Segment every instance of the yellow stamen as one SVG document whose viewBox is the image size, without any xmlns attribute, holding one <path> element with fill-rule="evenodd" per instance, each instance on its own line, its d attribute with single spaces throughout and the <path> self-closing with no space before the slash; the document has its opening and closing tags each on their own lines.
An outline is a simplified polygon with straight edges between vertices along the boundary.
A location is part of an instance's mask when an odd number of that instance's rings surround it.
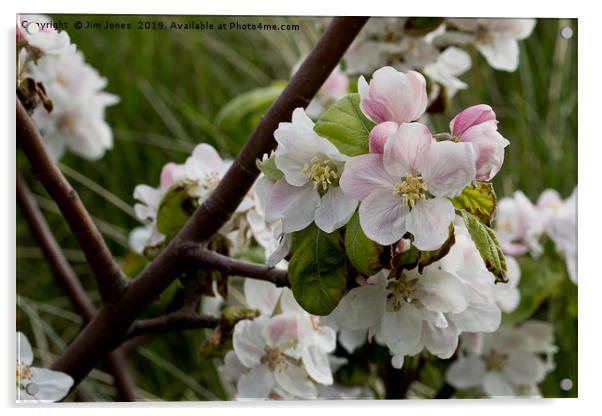
<svg viewBox="0 0 602 416">
<path fill-rule="evenodd" d="M 331 184 L 335 184 L 338 179 L 338 171 L 336 165 L 328 159 L 321 161 L 318 156 L 314 156 L 311 160 L 311 164 L 304 164 L 303 171 L 306 177 L 314 183 L 314 188 L 319 189 L 325 192 Z"/>
<path fill-rule="evenodd" d="M 429 189 L 420 176 L 415 177 L 408 174 L 404 179 L 394 185 L 393 189 L 393 193 L 401 196 L 404 202 L 412 209 L 415 205 L 417 200 L 426 198 L 426 191 Z"/>
</svg>

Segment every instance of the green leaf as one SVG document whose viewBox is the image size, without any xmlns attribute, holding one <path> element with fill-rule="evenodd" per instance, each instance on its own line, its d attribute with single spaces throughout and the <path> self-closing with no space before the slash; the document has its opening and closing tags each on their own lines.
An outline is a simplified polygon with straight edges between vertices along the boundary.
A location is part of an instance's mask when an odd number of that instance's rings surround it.
<svg viewBox="0 0 602 416">
<path fill-rule="evenodd" d="M 347 256 L 353 266 L 361 273 L 367 276 L 371 276 L 375 274 L 384 267 L 380 264 L 380 257 L 384 250 L 382 246 L 369 239 L 364 233 L 361 227 L 359 219 L 359 213 L 355 212 L 346 227 L 345 238 L 345 248 Z"/>
<path fill-rule="evenodd" d="M 485 263 L 486 267 L 496 278 L 496 282 L 507 282 L 507 271 L 506 260 L 493 231 L 486 225 L 481 222 L 478 217 L 462 209 L 456 210 L 462 217 L 470 235 Z"/>
<path fill-rule="evenodd" d="M 161 201 L 157 215 L 157 227 L 158 231 L 166 235 L 168 239 L 174 236 L 182 227 L 186 222 L 197 207 L 198 203 L 195 198 L 190 197 L 190 189 L 195 186 L 195 182 L 187 180 L 181 180 L 172 185 Z"/>
<path fill-rule="evenodd" d="M 346 259 L 344 250 L 342 246 L 342 238 L 338 232 L 326 233 L 313 224 L 303 230 L 293 234 L 292 255 L 289 265 L 289 279 L 294 296 L 300 305 L 308 312 L 315 315 L 326 315 L 334 309 L 342 297 L 346 287 Z"/>
<path fill-rule="evenodd" d="M 492 184 L 485 182 L 477 182 L 466 187 L 460 195 L 451 199 L 452 204 L 459 209 L 463 209 L 472 214 L 477 216 L 482 222 L 489 226 L 490 226 L 496 209 L 496 195 Z"/>
<path fill-rule="evenodd" d="M 360 99 L 359 94 L 351 94 L 334 103 L 317 121 L 314 130 L 321 136 L 329 140 L 343 153 L 349 156 L 354 156 L 368 153 L 368 137 L 371 130 L 374 126 L 373 122 L 366 118 L 359 107 L 359 103 Z"/>
<path fill-rule="evenodd" d="M 275 181 L 280 179 L 284 176 L 283 172 L 279 170 L 276 166 L 275 161 L 275 156 L 273 155 L 264 161 L 257 159 L 256 161 L 256 165 L 261 172 L 266 176 L 271 179 Z"/>
<path fill-rule="evenodd" d="M 407 19 L 405 25 L 404 30 L 406 34 L 413 36 L 423 36 L 435 30 L 440 26 L 444 19 L 435 17 L 413 17 Z"/>
</svg>

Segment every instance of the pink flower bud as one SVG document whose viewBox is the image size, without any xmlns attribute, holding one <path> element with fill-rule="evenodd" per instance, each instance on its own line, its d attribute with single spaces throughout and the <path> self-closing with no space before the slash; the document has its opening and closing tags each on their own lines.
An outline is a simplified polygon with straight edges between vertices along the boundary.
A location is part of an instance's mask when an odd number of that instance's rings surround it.
<svg viewBox="0 0 602 416">
<path fill-rule="evenodd" d="M 411 241 L 408 239 L 402 239 L 397 243 L 396 247 L 396 251 L 399 253 L 402 253 L 410 249 L 411 247 Z"/>
<path fill-rule="evenodd" d="M 340 99 L 346 95 L 348 91 L 349 81 L 348 76 L 338 67 L 336 67 L 331 74 L 327 79 L 323 85 L 320 92 L 327 96 L 329 98 L 336 101 Z"/>
<path fill-rule="evenodd" d="M 495 114 L 489 105 L 481 104 L 467 108 L 451 120 L 450 125 L 450 129 L 452 136 L 455 141 L 472 143 L 477 153 L 476 168 L 476 174 L 475 179 L 486 181 L 491 180 L 497 173 L 503 164 L 505 147 L 509 145 L 509 141 L 502 136 L 497 130 L 497 122 Z"/>
<path fill-rule="evenodd" d="M 481 104 L 469 107 L 454 117 L 450 123 L 450 130 L 453 136 L 460 137 L 470 128 L 488 121 L 496 121 L 496 116 L 491 107 L 485 104 Z"/>
<path fill-rule="evenodd" d="M 420 73 L 411 70 L 407 74 L 390 67 L 386 66 L 374 72 L 370 84 L 361 76 L 358 82 L 358 90 L 361 98 L 360 107 L 363 113 L 375 123 L 381 123 L 387 121 L 392 121 L 399 124 L 416 120 L 424 113 L 427 103 L 426 81 Z"/>
<path fill-rule="evenodd" d="M 394 122 L 389 121 L 378 124 L 371 131 L 369 135 L 369 149 L 370 153 L 384 153 L 384 147 L 388 137 L 395 133 L 399 126 Z"/>
</svg>

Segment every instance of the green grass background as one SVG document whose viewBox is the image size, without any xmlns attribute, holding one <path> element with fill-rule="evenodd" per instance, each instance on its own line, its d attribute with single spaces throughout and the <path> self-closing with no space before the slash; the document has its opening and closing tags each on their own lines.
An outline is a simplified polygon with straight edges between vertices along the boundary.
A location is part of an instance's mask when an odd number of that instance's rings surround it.
<svg viewBox="0 0 602 416">
<path fill-rule="evenodd" d="M 193 19 L 216 24 L 232 22 L 299 23 L 300 31 L 191 31 L 129 30 L 67 31 L 86 58 L 108 81 L 107 91 L 120 95 L 122 102 L 108 109 L 107 120 L 114 132 L 114 147 L 101 161 L 89 162 L 69 154 L 62 160 L 62 167 L 98 224 L 114 255 L 123 263 L 126 259 L 128 230 L 139 224 L 132 215 L 134 186 L 141 183 L 157 186 L 160 168 L 168 161 L 183 162 L 198 142 L 213 144 L 226 157 L 234 157 L 250 131 L 254 120 L 241 126 L 235 134 L 221 130 L 215 123 L 216 116 L 226 103 L 238 95 L 288 78 L 293 65 L 306 55 L 319 36 L 315 18 L 267 17 L 226 17 L 212 16 Z M 500 132 L 512 142 L 507 150 L 505 165 L 493 182 L 500 197 L 521 189 L 534 201 L 545 188 L 555 188 L 566 198 L 577 183 L 577 20 L 540 19 L 532 36 L 521 44 L 520 68 L 514 73 L 495 71 L 472 48 L 473 67 L 463 78 L 471 87 L 456 94 L 448 114 L 433 116 L 432 123 L 437 131 L 446 131 L 450 118 L 466 106 L 481 103 L 490 104 L 498 114 Z M 17 252 L 18 328 L 27 333 L 42 364 L 50 364 L 77 332 L 81 324 L 53 277 L 19 213 L 17 219 Z M 199 330 L 182 334 L 170 334 L 153 340 L 131 356 L 130 365 L 144 398 L 171 400 L 227 399 L 210 359 L 203 358 L 199 348 L 205 336 Z M 28 162 L 18 153 L 18 166 L 28 179 L 59 242 L 93 299 L 97 300 L 90 271 L 65 222 L 41 186 L 30 175 Z M 545 383 L 546 396 L 575 396 L 576 388 L 566 393 L 558 389 L 558 381 L 568 375 L 576 385 L 576 318 L 565 320 L 562 305 L 555 309 L 549 306 L 537 309 L 538 316 L 555 317 L 564 331 L 557 334 L 573 337 L 557 357 L 559 368 Z M 114 400 L 114 393 L 109 376 L 102 366 L 95 370 L 71 400 Z M 189 22 L 189 17 L 165 16 L 67 16 L 52 16 L 57 21 L 131 22 L 135 29 L 138 21 Z M 559 37 L 560 28 L 569 24 L 576 34 L 569 40 Z"/>
</svg>

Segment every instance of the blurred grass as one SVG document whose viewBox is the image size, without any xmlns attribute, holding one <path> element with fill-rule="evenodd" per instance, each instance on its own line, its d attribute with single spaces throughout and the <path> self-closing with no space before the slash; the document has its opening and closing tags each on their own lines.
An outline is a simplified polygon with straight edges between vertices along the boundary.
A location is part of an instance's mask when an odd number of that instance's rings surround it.
<svg viewBox="0 0 602 416">
<path fill-rule="evenodd" d="M 107 91 L 120 95 L 121 102 L 107 110 L 107 119 L 114 131 L 114 148 L 100 161 L 88 162 L 69 154 L 62 160 L 63 169 L 98 223 L 112 251 L 121 262 L 126 254 L 127 234 L 138 222 L 131 216 L 133 187 L 141 183 L 157 186 L 161 167 L 168 161 L 183 162 L 198 142 L 213 144 L 226 157 L 234 157 L 241 144 L 216 127 L 215 116 L 231 99 L 252 89 L 271 86 L 274 81 L 288 79 L 292 66 L 308 52 L 317 39 L 316 18 L 252 17 L 235 18 L 214 16 L 193 19 L 217 24 L 234 20 L 247 22 L 300 23 L 299 32 L 163 31 L 156 30 L 102 31 L 69 31 L 71 38 L 93 66 L 108 79 Z M 540 19 L 532 36 L 521 44 L 520 69 L 513 73 L 495 71 L 472 49 L 473 67 L 463 78 L 471 87 L 454 98 L 449 114 L 433 116 L 431 120 L 437 131 L 445 131 L 451 117 L 469 105 L 486 102 L 496 110 L 502 134 L 510 140 L 504 167 L 494 181 L 500 197 L 521 188 L 533 201 L 547 187 L 555 188 L 566 198 L 577 183 L 577 35 L 566 41 L 559 36 L 560 27 L 570 25 L 577 34 L 577 20 Z M 198 350 L 205 336 L 198 330 L 180 334 L 170 334 L 153 340 L 131 358 L 131 366 L 138 384 L 148 399 L 179 400 L 226 399 L 226 394 L 211 362 L 201 357 Z M 57 287 L 19 212 L 17 218 L 17 289 L 20 296 L 17 327 L 27 333 L 40 352 L 50 361 L 77 332 L 79 326 L 61 289 Z M 66 249 L 72 264 L 95 300 L 93 279 L 80 251 L 66 224 L 43 189 L 30 175 L 27 162 L 18 154 L 18 165 L 32 187 L 60 245 Z M 76 400 L 110 400 L 115 395 L 103 367 L 77 392 Z M 130 22 L 136 27 L 139 20 L 158 20 L 157 16 L 86 16 L 66 15 L 52 18 L 72 22 L 76 20 Z M 161 19 L 188 22 L 190 17 L 167 16 Z M 576 359 L 571 354 L 561 368 L 572 367 Z"/>
</svg>

